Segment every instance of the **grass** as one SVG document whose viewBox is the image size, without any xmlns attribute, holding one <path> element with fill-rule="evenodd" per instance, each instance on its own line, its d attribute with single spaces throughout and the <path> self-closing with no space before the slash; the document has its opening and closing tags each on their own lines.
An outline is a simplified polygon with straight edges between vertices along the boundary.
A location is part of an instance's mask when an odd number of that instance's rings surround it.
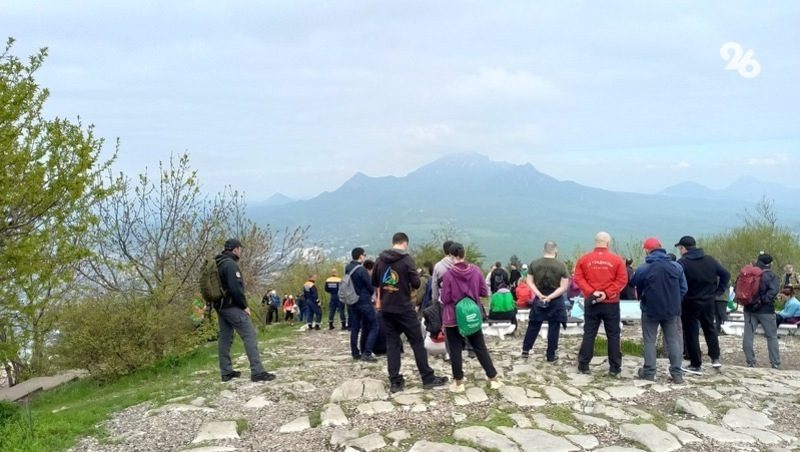
<svg viewBox="0 0 800 452">
<path fill-rule="evenodd" d="M 621 350 L 623 355 L 638 356 L 643 356 L 644 351 L 643 344 L 637 340 L 627 339 L 623 339 L 621 343 Z M 607 345 L 607 339 L 603 337 L 597 337 L 594 344 L 594 356 L 608 356 Z M 660 345 L 657 341 L 657 352 Z"/>
<path fill-rule="evenodd" d="M 572 410 L 565 406 L 552 405 L 554 406 L 547 406 L 543 407 L 537 410 L 549 418 L 555 421 L 568 425 L 577 427 L 577 423 L 572 415 Z"/>
<path fill-rule="evenodd" d="M 168 358 L 155 365 L 108 383 L 101 383 L 89 378 L 66 384 L 55 389 L 37 394 L 13 416 L 0 426 L 0 451 L 24 452 L 65 450 L 72 446 L 79 437 L 89 435 L 97 436 L 105 441 L 113 441 L 99 424 L 115 413 L 133 405 L 148 401 L 158 405 L 171 398 L 188 395 L 199 396 L 215 394 L 223 388 L 218 377 L 216 343 L 209 343 L 199 347 L 188 355 Z M 259 341 L 277 342 L 295 331 L 292 327 L 281 325 L 259 332 Z M 232 348 L 232 355 L 243 354 L 242 341 L 236 340 Z"/>
<path fill-rule="evenodd" d="M 315 428 L 321 425 L 322 422 L 321 417 L 322 412 L 319 408 L 314 410 L 309 414 L 309 421 L 311 428 Z"/>
<path fill-rule="evenodd" d="M 243 418 L 237 418 L 236 420 L 235 418 L 236 426 L 236 430 L 237 434 L 241 435 L 248 430 L 249 425 L 247 419 Z"/>
</svg>

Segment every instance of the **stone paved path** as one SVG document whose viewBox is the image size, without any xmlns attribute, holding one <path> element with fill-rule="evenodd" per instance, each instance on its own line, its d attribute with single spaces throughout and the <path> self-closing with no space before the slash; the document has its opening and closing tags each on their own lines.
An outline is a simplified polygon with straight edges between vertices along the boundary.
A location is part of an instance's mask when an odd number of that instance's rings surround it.
<svg viewBox="0 0 800 452">
<path fill-rule="evenodd" d="M 187 386 L 185 394 L 159 406 L 144 404 L 126 409 L 104 424 L 110 436 L 82 439 L 74 451 L 326 451 L 416 451 L 420 452 L 513 451 L 653 451 L 800 450 L 800 425 L 796 421 L 799 411 L 800 371 L 777 371 L 726 365 L 719 371 L 708 368 L 704 376 L 686 378 L 685 385 L 673 385 L 666 380 L 666 362 L 660 362 L 657 383 L 632 378 L 642 361 L 637 357 L 624 357 L 622 378 L 607 377 L 607 365 L 603 356 L 593 359 L 592 375 L 577 374 L 574 364 L 578 338 L 563 338 L 560 360 L 553 364 L 543 361 L 543 341 L 538 341 L 529 361 L 519 358 L 519 338 L 489 339 L 491 353 L 506 385 L 499 390 L 490 390 L 477 361 L 466 359 L 467 392 L 452 395 L 447 389 L 422 390 L 411 356 L 404 357 L 403 368 L 408 387 L 402 394 L 389 394 L 385 374 L 385 359 L 371 365 L 349 358 L 347 335 L 339 331 L 299 332 L 284 344 L 263 346 L 263 354 L 279 377 L 270 383 L 252 383 L 245 377 L 222 384 L 213 371 L 199 373 Z M 430 359 L 437 373 L 450 376 L 449 364 L 439 359 Z M 237 365 L 246 371 L 246 358 L 237 358 Z"/>
</svg>

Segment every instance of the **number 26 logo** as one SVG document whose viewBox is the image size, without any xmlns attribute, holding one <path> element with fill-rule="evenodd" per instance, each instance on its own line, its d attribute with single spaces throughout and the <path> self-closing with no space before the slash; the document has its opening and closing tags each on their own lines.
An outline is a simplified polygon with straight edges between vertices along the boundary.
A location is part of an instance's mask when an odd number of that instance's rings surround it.
<svg viewBox="0 0 800 452">
<path fill-rule="evenodd" d="M 729 42 L 722 45 L 720 49 L 720 55 L 724 61 L 729 62 L 725 67 L 726 70 L 736 70 L 741 77 L 749 79 L 754 78 L 760 74 L 761 70 L 761 66 L 759 62 L 753 58 L 755 52 L 751 49 L 745 52 L 740 44 L 735 42 Z"/>
</svg>

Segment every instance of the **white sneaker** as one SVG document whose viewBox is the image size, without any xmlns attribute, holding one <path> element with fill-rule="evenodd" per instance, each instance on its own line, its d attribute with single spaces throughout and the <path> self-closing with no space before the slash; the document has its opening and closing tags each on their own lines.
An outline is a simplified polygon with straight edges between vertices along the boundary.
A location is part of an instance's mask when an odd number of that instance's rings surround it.
<svg viewBox="0 0 800 452">
<path fill-rule="evenodd" d="M 449 391 L 455 393 L 464 393 L 465 391 L 465 387 L 464 383 L 458 384 L 454 381 L 450 386 Z"/>
<path fill-rule="evenodd" d="M 490 380 L 490 384 L 489 385 L 490 389 L 495 390 L 497 390 L 504 386 L 504 384 L 502 381 L 496 380 Z"/>
<path fill-rule="evenodd" d="M 719 359 L 715 359 L 717 360 L 712 360 L 712 362 L 711 366 L 714 368 L 721 368 L 722 366 L 722 365 Z"/>
</svg>

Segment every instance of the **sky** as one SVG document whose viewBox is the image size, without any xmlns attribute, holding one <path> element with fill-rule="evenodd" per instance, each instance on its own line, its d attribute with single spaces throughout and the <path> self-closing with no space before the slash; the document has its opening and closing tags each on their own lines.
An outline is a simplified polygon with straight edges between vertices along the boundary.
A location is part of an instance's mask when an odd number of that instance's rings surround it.
<svg viewBox="0 0 800 452">
<path fill-rule="evenodd" d="M 474 151 L 502 161 L 529 163 L 557 178 L 620 191 L 655 192 L 681 181 L 694 181 L 718 189 L 745 175 L 800 188 L 800 2 L 718 2 L 346 1 L 18 1 L 0 0 L 0 34 L 17 39 L 11 53 L 25 57 L 46 46 L 50 54 L 36 78 L 52 92 L 45 113 L 94 124 L 98 135 L 121 142 L 115 169 L 133 175 L 187 150 L 206 191 L 213 194 L 229 184 L 255 203 L 279 192 L 300 199 L 335 189 L 358 171 L 372 176 L 403 175 L 446 154 Z"/>
</svg>

